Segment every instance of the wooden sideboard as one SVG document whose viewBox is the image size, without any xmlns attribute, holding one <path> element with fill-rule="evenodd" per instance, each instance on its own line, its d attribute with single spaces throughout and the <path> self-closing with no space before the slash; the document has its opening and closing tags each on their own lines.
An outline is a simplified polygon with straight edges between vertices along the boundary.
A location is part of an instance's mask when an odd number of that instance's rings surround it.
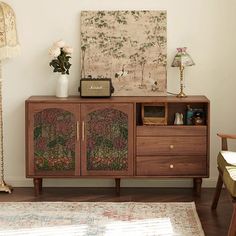
<svg viewBox="0 0 236 236">
<path fill-rule="evenodd" d="M 26 177 L 34 179 L 35 196 L 42 192 L 42 178 L 115 178 L 117 194 L 120 190 L 120 179 L 125 178 L 192 178 L 195 191 L 200 196 L 202 179 L 209 177 L 209 138 L 210 116 L 210 101 L 204 96 L 190 96 L 186 98 L 178 98 L 173 96 L 159 97 L 117 97 L 93 99 L 87 99 L 76 96 L 65 98 L 58 98 L 51 96 L 33 96 L 25 101 L 26 121 Z M 167 125 L 142 125 L 142 104 L 161 104 L 167 104 Z M 175 113 L 181 113 L 185 116 L 188 105 L 195 109 L 202 109 L 204 117 L 203 125 L 174 125 Z"/>
</svg>

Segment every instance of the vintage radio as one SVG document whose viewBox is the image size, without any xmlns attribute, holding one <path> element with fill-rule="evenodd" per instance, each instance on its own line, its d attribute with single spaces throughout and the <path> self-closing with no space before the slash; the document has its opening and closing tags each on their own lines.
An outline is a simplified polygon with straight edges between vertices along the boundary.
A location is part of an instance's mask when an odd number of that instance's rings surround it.
<svg viewBox="0 0 236 236">
<path fill-rule="evenodd" d="M 142 119 L 143 125 L 167 125 L 167 104 L 165 103 L 145 103 L 143 104 L 142 105 Z"/>
<path fill-rule="evenodd" d="M 82 97 L 94 97 L 98 98 L 99 97 L 110 97 L 114 91 L 114 87 L 112 85 L 111 79 L 109 78 L 98 78 L 100 79 L 94 78 L 82 78 L 80 81 L 80 86 L 78 90 L 79 90 L 81 98 Z"/>
</svg>

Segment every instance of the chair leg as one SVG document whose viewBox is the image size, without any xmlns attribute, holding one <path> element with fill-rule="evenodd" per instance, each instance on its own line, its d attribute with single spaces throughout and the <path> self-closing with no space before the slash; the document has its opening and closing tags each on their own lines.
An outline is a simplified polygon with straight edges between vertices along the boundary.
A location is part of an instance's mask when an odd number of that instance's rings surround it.
<svg viewBox="0 0 236 236">
<path fill-rule="evenodd" d="M 220 195 L 223 184 L 223 182 L 221 174 L 219 173 L 218 179 L 216 187 L 215 193 L 212 204 L 211 209 L 216 209 Z"/>
<path fill-rule="evenodd" d="M 228 232 L 228 236 L 235 236 L 236 234 L 236 202 L 233 202 L 233 211 L 230 224 Z"/>
</svg>

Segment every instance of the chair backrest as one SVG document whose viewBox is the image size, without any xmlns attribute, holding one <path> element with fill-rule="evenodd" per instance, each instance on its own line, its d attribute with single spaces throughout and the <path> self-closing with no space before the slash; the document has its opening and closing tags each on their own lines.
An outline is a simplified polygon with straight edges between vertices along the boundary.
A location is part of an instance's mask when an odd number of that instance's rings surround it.
<svg viewBox="0 0 236 236">
<path fill-rule="evenodd" d="M 228 144 L 227 140 L 230 139 L 236 139 L 236 135 L 228 134 L 218 134 L 220 133 L 216 134 L 221 138 L 221 150 L 228 150 Z"/>
</svg>

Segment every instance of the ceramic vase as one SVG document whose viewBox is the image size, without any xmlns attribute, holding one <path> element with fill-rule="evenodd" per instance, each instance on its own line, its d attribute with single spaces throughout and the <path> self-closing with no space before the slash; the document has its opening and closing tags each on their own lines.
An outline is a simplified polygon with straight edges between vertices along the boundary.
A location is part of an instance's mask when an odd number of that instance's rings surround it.
<svg viewBox="0 0 236 236">
<path fill-rule="evenodd" d="M 68 97 L 68 83 L 69 85 L 68 76 L 65 74 L 60 74 L 58 78 L 57 77 L 56 92 L 56 97 L 62 97 L 60 98 L 67 97 Z"/>
</svg>

